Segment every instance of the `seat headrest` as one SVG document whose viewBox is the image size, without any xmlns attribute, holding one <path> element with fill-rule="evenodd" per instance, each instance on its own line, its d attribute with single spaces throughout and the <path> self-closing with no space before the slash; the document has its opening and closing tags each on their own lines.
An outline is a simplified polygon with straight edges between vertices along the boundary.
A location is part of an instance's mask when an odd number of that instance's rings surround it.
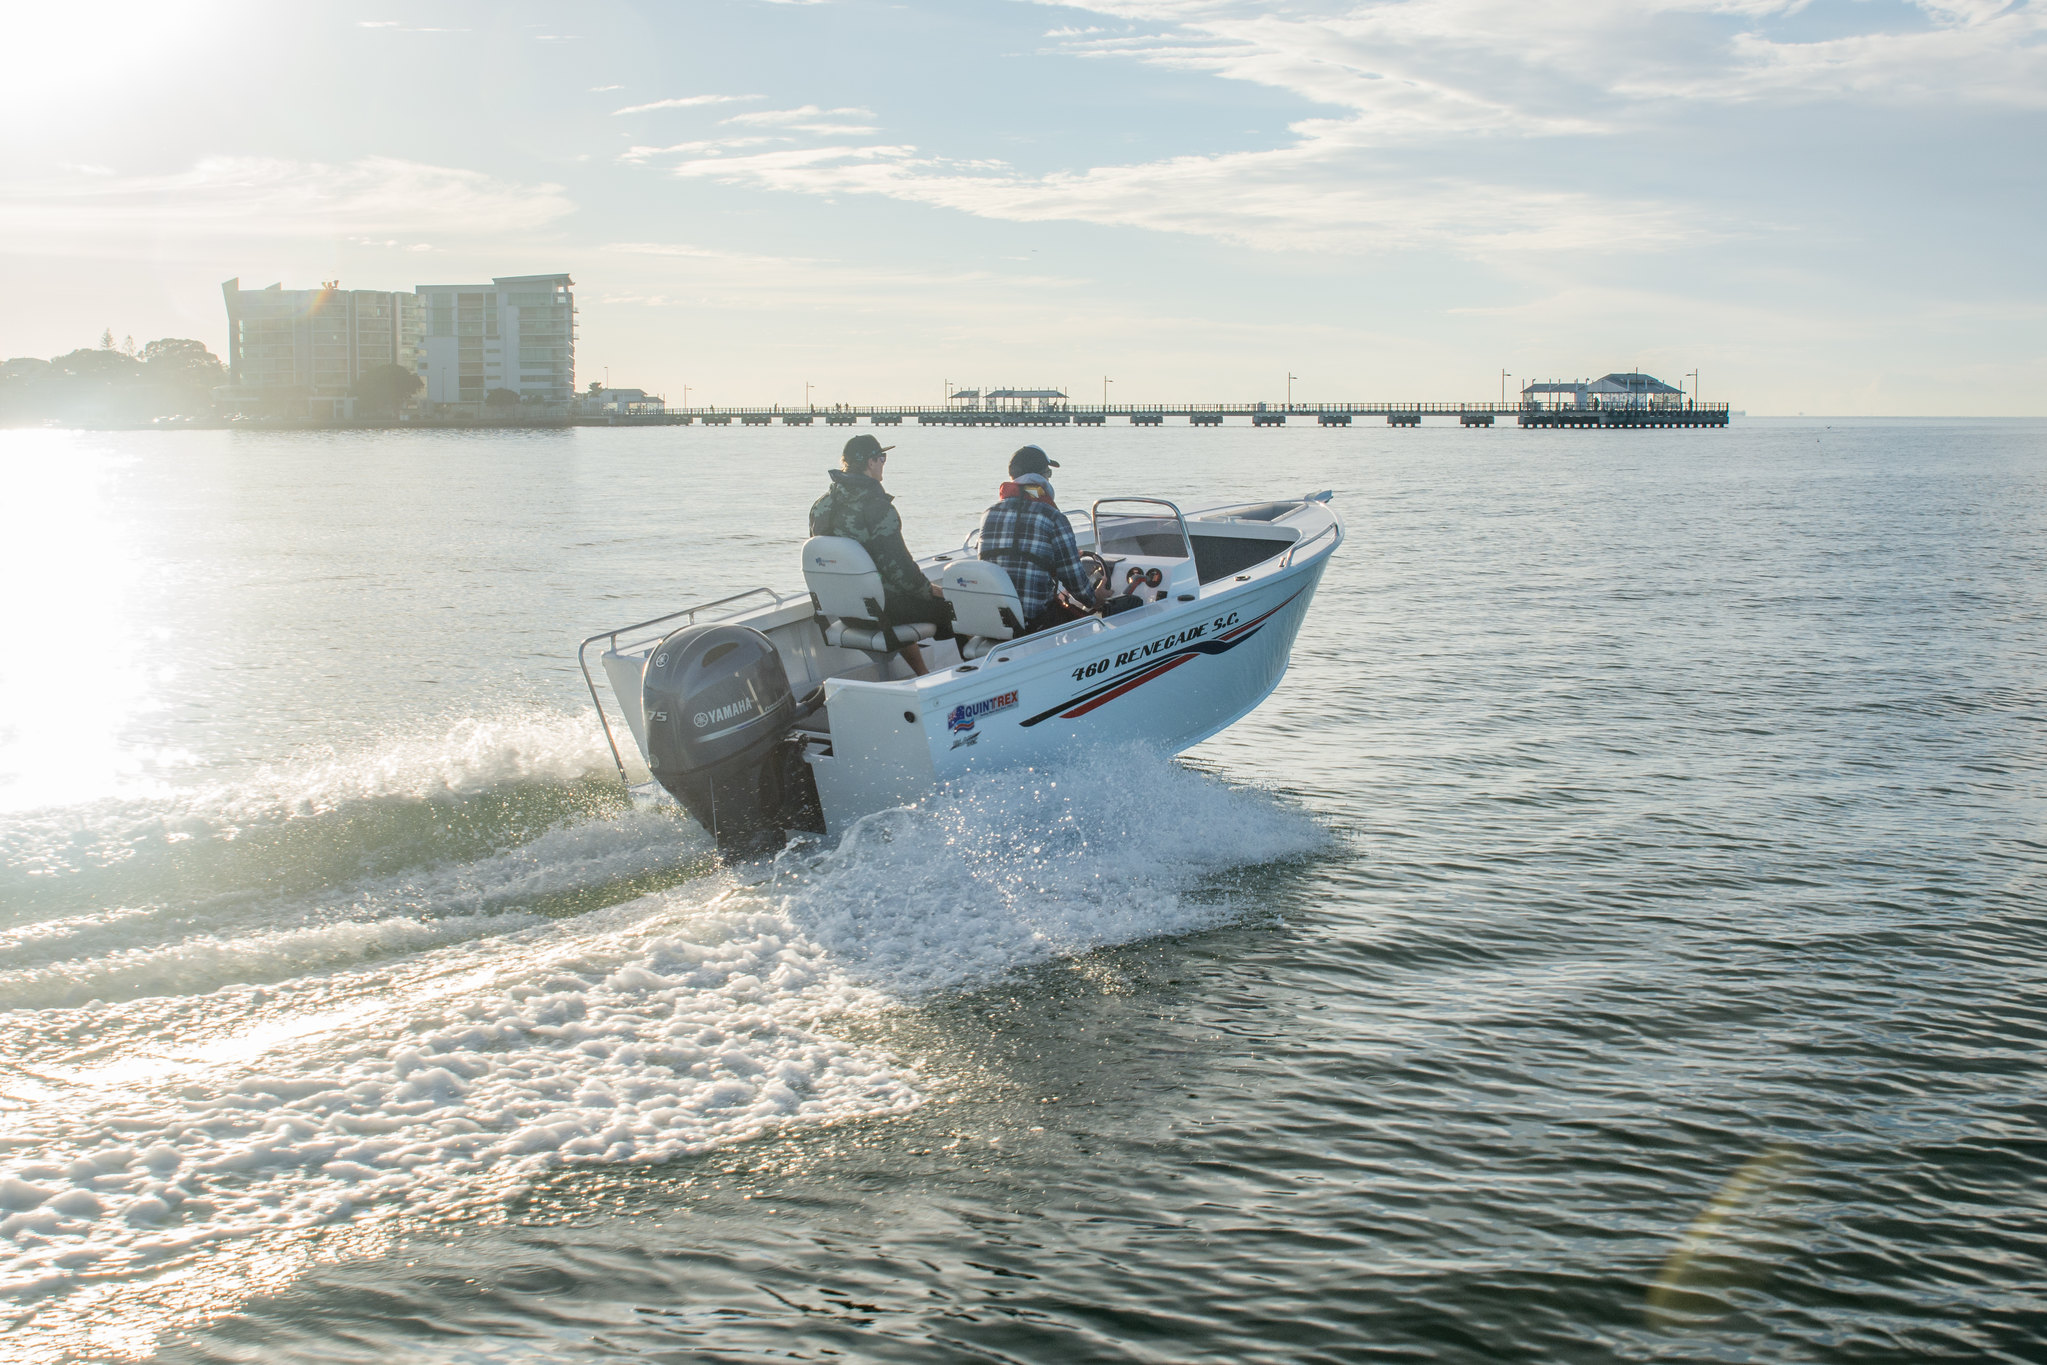
<svg viewBox="0 0 2047 1365">
<path fill-rule="evenodd" d="M 802 552 L 805 583 L 826 616 L 863 621 L 876 620 L 885 598 L 885 588 L 869 554 L 859 542 L 843 537 L 820 536 L 807 539 Z"/>
<path fill-rule="evenodd" d="M 1016 591 L 1009 575 L 1000 565 L 989 561 L 968 559 L 946 564 L 936 579 L 945 592 L 961 591 L 989 593 L 1016 596 Z"/>
<path fill-rule="evenodd" d="M 848 537 L 814 536 L 806 541 L 803 550 L 805 573 L 815 571 L 833 574 L 856 574 L 877 572 L 871 556 L 859 542 Z"/>
<path fill-rule="evenodd" d="M 947 564 L 936 580 L 955 610 L 955 629 L 965 635 L 1003 640 L 1022 634 L 1022 607 L 1012 579 L 999 564 L 983 560 L 962 560 Z"/>
</svg>

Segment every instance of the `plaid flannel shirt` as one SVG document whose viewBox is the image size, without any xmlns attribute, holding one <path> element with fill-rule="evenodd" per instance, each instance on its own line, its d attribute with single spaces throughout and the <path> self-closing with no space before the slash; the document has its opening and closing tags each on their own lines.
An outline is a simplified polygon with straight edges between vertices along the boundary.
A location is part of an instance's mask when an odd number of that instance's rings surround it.
<svg viewBox="0 0 2047 1365">
<path fill-rule="evenodd" d="M 1095 605 L 1069 520 L 1058 508 L 1025 495 L 1000 501 L 984 514 L 978 556 L 1005 569 L 1016 589 L 1026 622 L 1042 612 L 1055 594 L 1055 576 L 1080 603 L 1091 608 Z"/>
</svg>

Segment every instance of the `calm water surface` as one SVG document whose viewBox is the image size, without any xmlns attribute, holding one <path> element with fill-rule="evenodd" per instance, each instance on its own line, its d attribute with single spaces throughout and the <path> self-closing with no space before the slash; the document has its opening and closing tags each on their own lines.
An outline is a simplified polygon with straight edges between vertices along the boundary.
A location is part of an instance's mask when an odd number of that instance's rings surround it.
<svg viewBox="0 0 2047 1365">
<path fill-rule="evenodd" d="M 1253 717 L 1179 761 L 1112 751 L 1069 769 L 991 778 L 761 865 L 723 869 L 687 821 L 620 796 L 572 659 L 577 638 L 713 594 L 796 578 L 793 550 L 839 438 L 821 430 L 489 434 L 0 433 L 0 1355 L 15 1361 L 1836 1361 L 2047 1358 L 2047 994 L 2040 946 L 2047 923 L 2047 422 L 1754 422 L 1720 433 L 1162 430 L 1049 433 L 1064 500 L 1158 491 L 1189 506 L 1332 487 L 1350 524 L 1278 693 Z M 956 543 L 989 498 L 1011 436 L 910 430 L 889 465 L 915 546 Z"/>
</svg>

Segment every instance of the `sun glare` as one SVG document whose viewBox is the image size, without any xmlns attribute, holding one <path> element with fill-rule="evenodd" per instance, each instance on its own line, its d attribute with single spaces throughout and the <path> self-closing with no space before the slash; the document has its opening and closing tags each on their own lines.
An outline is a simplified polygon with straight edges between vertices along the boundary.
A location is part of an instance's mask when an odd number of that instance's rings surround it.
<svg viewBox="0 0 2047 1365">
<path fill-rule="evenodd" d="M 15 589 L 0 595 L 0 634 L 13 645 L 0 659 L 0 809 L 32 807 L 107 795 L 137 776 L 138 755 L 125 750 L 120 740 L 121 721 L 149 704 L 151 671 L 132 658 L 119 668 L 81 667 L 76 645 L 87 638 L 133 640 L 146 568 L 111 494 L 120 462 L 96 448 L 98 438 L 88 433 L 26 430 L 0 433 L 0 472 L 12 496 L 0 500 L 0 578 Z"/>
<path fill-rule="evenodd" d="M 151 4 L 133 0 L 113 0 L 94 7 L 89 27 L 82 29 L 77 11 L 47 6 L 15 6 L 8 15 L 9 72 L 0 86 L 0 106 L 19 114 L 52 115 L 90 108 L 120 108 L 146 71 L 173 77 L 192 48 L 220 43 L 228 5 L 220 2 Z M 157 89 L 162 81 L 149 80 L 146 86 Z"/>
</svg>

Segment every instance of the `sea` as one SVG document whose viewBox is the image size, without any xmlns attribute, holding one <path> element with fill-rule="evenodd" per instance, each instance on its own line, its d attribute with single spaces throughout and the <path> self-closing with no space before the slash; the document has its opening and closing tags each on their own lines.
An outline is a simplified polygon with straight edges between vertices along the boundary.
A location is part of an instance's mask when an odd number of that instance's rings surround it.
<svg viewBox="0 0 2047 1365">
<path fill-rule="evenodd" d="M 0 1358 L 8 1362 L 1258 1362 L 2043 1361 L 2047 1341 L 2047 420 L 1745 419 L 1722 431 L 1284 429 L 892 430 L 888 478 L 915 549 L 960 544 L 1024 438 L 1047 445 L 1062 504 L 1141 493 L 1196 507 L 1330 490 L 1347 527 L 1276 692 L 1243 722 L 1179 757 L 1124 746 L 963 784 L 764 859 L 728 866 L 674 805 L 628 796 L 575 661 L 583 637 L 760 584 L 794 586 L 806 518 L 845 429 L 0 432 Z"/>
</svg>

